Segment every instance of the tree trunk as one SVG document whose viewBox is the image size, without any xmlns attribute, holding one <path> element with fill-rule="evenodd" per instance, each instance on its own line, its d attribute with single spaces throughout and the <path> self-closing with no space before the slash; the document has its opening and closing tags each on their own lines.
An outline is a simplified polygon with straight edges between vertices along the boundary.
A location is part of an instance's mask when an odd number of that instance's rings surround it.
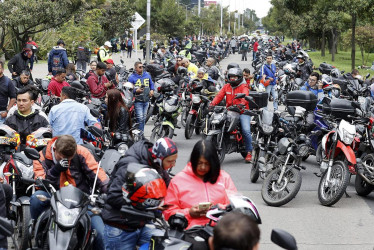
<svg viewBox="0 0 374 250">
<path fill-rule="evenodd" d="M 331 31 L 332 37 L 332 42 L 331 46 L 332 45 L 331 49 L 332 59 L 331 59 L 334 63 L 335 59 L 336 47 L 335 48 L 336 44 L 335 42 L 336 38 L 335 29 L 334 27 Z"/>
<path fill-rule="evenodd" d="M 324 57 L 325 57 L 325 30 L 322 30 L 322 36 L 321 51 L 321 56 Z"/>
<path fill-rule="evenodd" d="M 352 29 L 351 42 L 352 46 L 351 51 L 351 68 L 352 70 L 355 69 L 355 58 L 356 54 L 355 45 L 355 36 L 356 18 L 356 14 L 354 13 L 353 12 L 351 16 L 352 18 Z M 363 53 L 362 49 L 361 52 L 362 53 Z M 364 62 L 364 59 L 363 60 Z"/>
<path fill-rule="evenodd" d="M 362 46 L 360 46 L 361 55 L 362 59 L 362 65 L 365 65 L 364 51 L 364 47 Z M 354 68 L 353 66 L 352 71 Z"/>
</svg>

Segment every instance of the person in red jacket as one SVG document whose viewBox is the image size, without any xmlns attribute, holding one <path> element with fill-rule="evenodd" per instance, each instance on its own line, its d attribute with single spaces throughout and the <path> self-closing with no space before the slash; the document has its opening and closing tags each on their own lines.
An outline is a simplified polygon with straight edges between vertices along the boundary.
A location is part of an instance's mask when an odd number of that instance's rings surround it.
<svg viewBox="0 0 374 250">
<path fill-rule="evenodd" d="M 177 213 L 183 214 L 188 221 L 188 229 L 196 225 L 206 225 L 210 220 L 205 216 L 210 206 L 219 204 L 224 206 L 230 203 L 228 196 L 238 192 L 229 174 L 221 169 L 216 147 L 211 141 L 201 140 L 195 144 L 190 157 L 190 161 L 183 170 L 176 175 L 170 183 L 163 203 L 169 207 L 163 213 L 167 221 L 173 215 Z"/>
<path fill-rule="evenodd" d="M 70 86 L 70 84 L 65 81 L 66 75 L 66 70 L 62 68 L 56 71 L 56 75 L 53 77 L 52 78 L 48 86 L 48 95 L 53 95 L 59 97 L 60 97 L 61 93 L 63 87 L 68 86 Z"/>
<path fill-rule="evenodd" d="M 104 75 L 107 68 L 106 64 L 102 62 L 98 62 L 97 65 L 96 70 L 92 73 L 90 75 L 87 80 L 87 83 L 93 98 L 100 98 L 105 97 L 106 93 L 107 90 L 115 88 L 115 86 L 111 81 L 110 83 L 105 75 Z"/>
<path fill-rule="evenodd" d="M 255 41 L 253 45 L 253 60 L 257 59 L 256 58 L 256 54 L 258 50 L 259 43 L 258 42 L 256 38 Z"/>
<path fill-rule="evenodd" d="M 243 98 L 235 99 L 236 94 L 243 93 L 247 96 L 249 93 L 248 85 L 243 78 L 243 73 L 242 69 L 238 68 L 230 68 L 227 74 L 228 81 L 219 92 L 211 103 L 210 105 L 214 106 L 220 103 L 226 95 L 226 107 L 229 107 L 233 105 L 238 105 L 243 104 L 247 110 L 249 107 L 248 102 Z M 241 125 L 242 133 L 244 137 L 245 146 L 247 153 L 245 160 L 248 163 L 250 163 L 252 158 L 252 139 L 250 127 L 251 116 L 242 114 L 240 116 L 240 121 Z"/>
</svg>

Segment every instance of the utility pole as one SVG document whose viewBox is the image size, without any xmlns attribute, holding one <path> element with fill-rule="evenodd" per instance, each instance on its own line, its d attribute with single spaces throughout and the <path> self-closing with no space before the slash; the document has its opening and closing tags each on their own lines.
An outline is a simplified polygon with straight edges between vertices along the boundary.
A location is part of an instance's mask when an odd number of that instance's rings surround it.
<svg viewBox="0 0 374 250">
<path fill-rule="evenodd" d="M 146 62 L 149 63 L 150 61 L 150 49 L 151 44 L 150 37 L 150 24 L 151 6 L 151 0 L 147 0 L 147 20 L 146 37 Z"/>
<path fill-rule="evenodd" d="M 230 32 L 230 31 L 231 27 L 230 29 L 231 23 L 230 16 L 231 12 L 229 12 L 229 21 L 228 32 Z"/>
<path fill-rule="evenodd" d="M 198 0 L 198 15 L 200 18 L 201 8 L 201 0 Z"/>
<path fill-rule="evenodd" d="M 220 27 L 220 36 L 222 36 L 223 30 L 223 11 L 222 0 L 221 1 L 221 12 Z"/>
</svg>

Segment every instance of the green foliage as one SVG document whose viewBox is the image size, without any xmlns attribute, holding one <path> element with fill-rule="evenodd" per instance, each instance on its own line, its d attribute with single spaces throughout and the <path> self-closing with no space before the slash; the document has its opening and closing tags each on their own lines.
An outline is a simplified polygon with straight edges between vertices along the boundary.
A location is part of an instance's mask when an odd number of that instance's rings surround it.
<svg viewBox="0 0 374 250">
<path fill-rule="evenodd" d="M 181 37 L 185 35 L 184 25 L 185 19 L 185 12 L 180 5 L 176 4 L 174 0 L 164 0 L 161 5 L 161 8 L 158 9 L 157 14 L 158 26 L 155 30 L 159 33 L 165 34 L 165 35 L 174 37 L 178 36 Z"/>
</svg>

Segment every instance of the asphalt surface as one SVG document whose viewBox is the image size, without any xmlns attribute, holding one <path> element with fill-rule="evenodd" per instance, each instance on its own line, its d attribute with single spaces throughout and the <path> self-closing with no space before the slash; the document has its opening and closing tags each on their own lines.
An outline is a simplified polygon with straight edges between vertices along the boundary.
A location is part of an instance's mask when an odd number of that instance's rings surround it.
<svg viewBox="0 0 374 250">
<path fill-rule="evenodd" d="M 355 192 L 353 175 L 347 190 L 350 198 L 343 196 L 339 202 L 331 207 L 323 207 L 318 200 L 317 190 L 320 179 L 313 174 L 319 171 L 315 157 L 311 157 L 303 163 L 307 170 L 302 170 L 302 186 L 295 199 L 281 207 L 271 207 L 266 205 L 261 196 L 262 179 L 253 185 L 250 181 L 250 165 L 245 163 L 241 155 L 237 153 L 226 155 L 222 168 L 230 174 L 239 192 L 251 198 L 256 204 L 262 219 L 260 249 L 280 249 L 271 242 L 270 237 L 271 229 L 276 228 L 284 229 L 296 237 L 299 249 L 337 249 L 341 250 L 350 249 L 373 249 L 374 245 L 373 233 L 374 229 L 374 193 L 365 198 L 359 197 Z M 187 141 L 184 136 L 184 127 L 175 131 L 177 135 L 173 139 L 177 144 L 179 153 L 177 163 L 172 173 L 177 173 L 182 170 L 187 163 L 194 144 L 202 137 L 195 135 Z M 221 62 L 221 66 L 224 70 L 229 62 L 237 62 L 243 68 L 250 67 L 251 61 L 243 62 L 238 54 L 230 56 Z M 44 77 L 47 73 L 47 64 L 35 64 L 33 73 L 34 77 Z M 145 129 L 145 136 L 149 138 L 153 127 L 153 122 L 150 118 Z M 133 67 L 136 57 L 130 59 L 124 58 L 127 68 Z M 120 58 L 118 54 L 113 56 L 114 62 L 119 63 Z M 8 77 L 10 72 L 5 72 Z"/>
</svg>

